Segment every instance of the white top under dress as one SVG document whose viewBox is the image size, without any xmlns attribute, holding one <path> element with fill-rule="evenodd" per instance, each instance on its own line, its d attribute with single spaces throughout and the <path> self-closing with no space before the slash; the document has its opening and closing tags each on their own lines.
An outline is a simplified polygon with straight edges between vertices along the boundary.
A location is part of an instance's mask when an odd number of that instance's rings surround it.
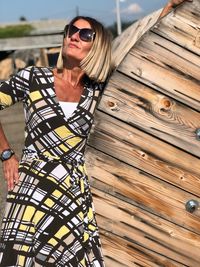
<svg viewBox="0 0 200 267">
<path fill-rule="evenodd" d="M 59 102 L 64 113 L 66 118 L 69 118 L 75 110 L 78 104 L 78 102 L 69 102 L 59 101 Z"/>
</svg>

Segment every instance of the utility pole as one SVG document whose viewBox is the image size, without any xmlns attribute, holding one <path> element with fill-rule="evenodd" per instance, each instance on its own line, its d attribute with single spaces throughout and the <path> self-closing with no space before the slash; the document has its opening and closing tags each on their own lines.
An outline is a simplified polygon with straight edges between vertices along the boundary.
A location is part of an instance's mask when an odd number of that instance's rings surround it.
<svg viewBox="0 0 200 267">
<path fill-rule="evenodd" d="M 120 9 L 120 0 L 116 0 L 116 8 L 117 22 L 117 34 L 120 35 L 122 30 L 121 29 L 121 24 Z"/>
<path fill-rule="evenodd" d="M 80 7 L 76 6 L 76 16 L 79 16 L 79 8 Z"/>
</svg>

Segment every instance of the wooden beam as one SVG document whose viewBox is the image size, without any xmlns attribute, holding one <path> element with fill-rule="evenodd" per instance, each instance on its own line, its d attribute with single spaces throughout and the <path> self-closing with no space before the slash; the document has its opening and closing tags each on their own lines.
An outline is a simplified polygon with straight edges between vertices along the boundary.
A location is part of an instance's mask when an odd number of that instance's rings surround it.
<svg viewBox="0 0 200 267">
<path fill-rule="evenodd" d="M 0 39 L 0 51 L 14 50 L 18 50 L 21 49 L 21 50 L 25 49 L 44 48 L 57 47 L 61 46 L 62 40 L 62 35 L 60 34 L 55 34 L 57 35 L 53 35 L 35 36 L 24 37 L 18 38 L 14 38 Z"/>
</svg>

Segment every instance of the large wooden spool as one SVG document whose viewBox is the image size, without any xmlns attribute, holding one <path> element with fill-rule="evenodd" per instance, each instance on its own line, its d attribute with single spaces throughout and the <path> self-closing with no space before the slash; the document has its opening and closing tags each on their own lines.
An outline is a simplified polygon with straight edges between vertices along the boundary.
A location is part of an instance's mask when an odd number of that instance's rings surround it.
<svg viewBox="0 0 200 267">
<path fill-rule="evenodd" d="M 159 266 L 181 266 L 200 267 L 200 212 L 198 208 L 192 213 L 186 211 L 186 203 L 192 199 L 200 203 L 200 140 L 197 133 L 200 125 L 200 0 L 195 0 L 191 3 L 185 3 L 174 11 L 152 25 L 158 17 L 158 13 L 144 19 L 126 31 L 114 41 L 115 61 L 117 67 L 108 83 L 98 109 L 94 131 L 90 136 L 87 156 L 98 220 L 101 231 L 104 250 L 108 267 Z"/>
<path fill-rule="evenodd" d="M 146 266 L 159 267 L 163 266 L 172 267 L 200 267 L 200 208 L 195 206 L 193 210 L 186 210 L 186 203 L 191 200 L 200 205 L 200 72 L 200 0 L 194 0 L 193 3 L 185 3 L 163 18 L 157 21 L 159 11 L 134 24 L 114 41 L 115 61 L 116 68 L 108 82 L 97 111 L 94 127 L 90 136 L 86 155 L 87 159 L 88 172 L 91 177 L 91 182 L 97 217 L 100 230 L 104 253 L 107 267 L 121 267 Z M 20 104 L 6 111 L 1 112 L 1 118 L 12 146 L 19 151 L 23 140 L 23 116 Z"/>
</svg>

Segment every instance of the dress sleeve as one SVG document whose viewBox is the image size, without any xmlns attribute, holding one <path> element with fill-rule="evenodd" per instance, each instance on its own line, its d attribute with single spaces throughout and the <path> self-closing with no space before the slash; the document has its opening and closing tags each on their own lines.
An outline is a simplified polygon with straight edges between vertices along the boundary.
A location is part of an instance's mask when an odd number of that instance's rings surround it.
<svg viewBox="0 0 200 267">
<path fill-rule="evenodd" d="M 31 74 L 32 67 L 28 67 L 21 70 L 15 75 L 14 75 L 8 80 L 0 84 L 0 110 L 1 110 L 14 104 L 17 102 L 22 101 L 25 99 L 27 94 L 29 90 Z"/>
</svg>

